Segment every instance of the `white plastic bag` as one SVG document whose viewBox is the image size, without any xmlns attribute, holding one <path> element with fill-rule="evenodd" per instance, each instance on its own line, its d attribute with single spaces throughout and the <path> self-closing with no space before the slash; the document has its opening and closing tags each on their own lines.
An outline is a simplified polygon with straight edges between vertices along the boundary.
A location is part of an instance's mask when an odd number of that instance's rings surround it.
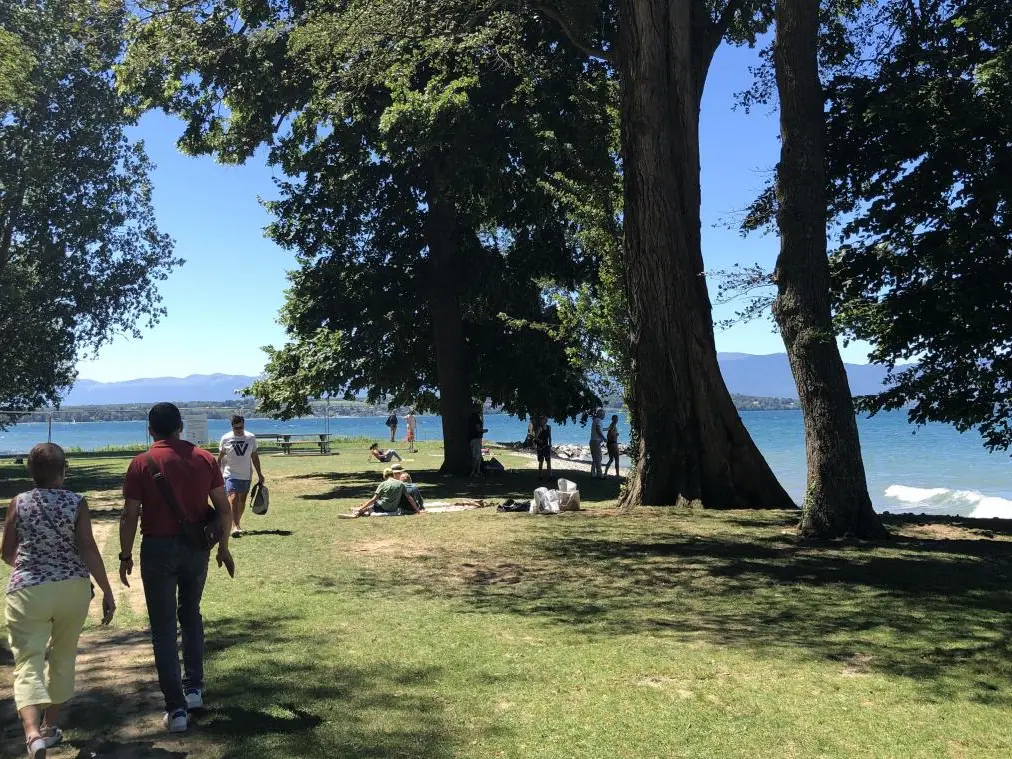
<svg viewBox="0 0 1012 759">
<path fill-rule="evenodd" d="M 534 498 L 532 502 L 532 506 L 531 513 L 558 513 L 560 509 L 559 495 L 557 491 L 548 489 L 544 487 L 539 487 L 534 492 Z"/>
<path fill-rule="evenodd" d="M 546 503 L 548 489 L 544 487 L 539 487 L 534 491 L 531 506 L 530 513 L 535 514 L 541 513 L 543 505 Z"/>
<path fill-rule="evenodd" d="M 580 510 L 580 495 L 577 484 L 561 477 L 558 482 L 559 507 L 561 511 L 573 511 Z"/>
</svg>

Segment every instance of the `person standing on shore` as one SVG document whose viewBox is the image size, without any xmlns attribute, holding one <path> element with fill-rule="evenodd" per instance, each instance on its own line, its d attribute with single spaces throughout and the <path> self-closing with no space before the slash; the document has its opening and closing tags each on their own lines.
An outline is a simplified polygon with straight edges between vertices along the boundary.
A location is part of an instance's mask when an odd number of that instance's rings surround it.
<svg viewBox="0 0 1012 759">
<path fill-rule="evenodd" d="M 5 615 L 14 667 L 13 699 L 23 725 L 29 758 L 45 757 L 47 749 L 58 745 L 63 737 L 58 725 L 61 708 L 73 695 L 78 642 L 93 593 L 88 577 L 92 576 L 102 591 L 103 626 L 110 622 L 117 606 L 94 535 L 86 498 L 63 487 L 66 465 L 64 449 L 52 443 L 39 443 L 30 450 L 27 464 L 36 488 L 15 496 L 9 503 L 2 541 L 2 559 L 13 567 L 5 599 Z"/>
<path fill-rule="evenodd" d="M 406 426 L 406 441 L 409 447 L 409 452 L 413 453 L 417 453 L 416 442 L 416 425 L 417 423 L 413 408 L 408 413 L 405 418 Z"/>
<path fill-rule="evenodd" d="M 234 578 L 235 566 L 228 546 L 231 512 L 220 469 L 211 453 L 181 439 L 183 424 L 179 409 L 171 403 L 156 403 L 148 413 L 149 432 L 155 442 L 147 451 L 134 458 L 128 468 L 123 488 L 124 506 L 120 521 L 120 580 L 127 588 L 134 565 L 132 551 L 139 519 L 141 528 L 140 571 L 147 609 L 158 680 L 165 702 L 164 727 L 170 732 L 185 732 L 188 728 L 188 711 L 203 707 L 204 669 L 204 630 L 200 607 L 211 550 L 197 546 L 187 538 L 177 507 L 189 524 L 202 524 L 209 515 L 208 499 L 217 511 L 220 536 L 216 559 Z M 153 469 L 159 474 L 176 501 L 177 509 L 165 500 Z M 184 672 L 181 677 L 177 636 L 177 619 L 182 631 Z"/>
<path fill-rule="evenodd" d="M 615 473 L 615 477 L 620 477 L 619 464 L 618 427 L 618 423 L 619 419 L 618 415 L 613 415 L 611 422 L 606 432 L 606 446 L 608 454 L 608 459 L 604 466 L 603 472 L 603 476 L 607 476 L 608 470 L 614 461 Z"/>
<path fill-rule="evenodd" d="M 218 465 L 222 467 L 225 489 L 231 508 L 234 526 L 230 537 L 238 538 L 242 535 L 241 522 L 252 480 L 252 471 L 255 467 L 259 485 L 264 482 L 256 439 L 254 435 L 245 431 L 243 415 L 233 415 L 231 419 L 231 433 L 224 434 L 219 442 Z"/>
<path fill-rule="evenodd" d="M 390 431 L 390 442 L 395 442 L 396 432 L 398 424 L 398 419 L 395 413 L 391 412 L 387 418 L 385 423 L 388 427 Z"/>
<path fill-rule="evenodd" d="M 589 443 L 591 456 L 591 478 L 603 478 L 602 467 L 602 444 L 606 440 L 601 428 L 601 420 L 604 415 L 603 409 L 598 409 L 593 412 L 591 434 Z"/>
<path fill-rule="evenodd" d="M 536 451 L 538 466 L 539 482 L 542 478 L 542 469 L 543 465 L 547 465 L 547 477 L 550 481 L 552 477 L 552 463 L 551 459 L 552 447 L 551 427 L 548 423 L 547 417 L 542 415 L 537 420 L 535 424 L 532 439 Z"/>
<path fill-rule="evenodd" d="M 468 437 L 470 446 L 471 460 L 471 468 L 469 476 L 474 477 L 481 476 L 481 469 L 483 461 L 481 448 L 483 435 L 487 431 L 484 427 L 482 415 L 481 416 L 482 406 L 476 403 L 473 406 L 473 410 L 468 420 Z"/>
</svg>

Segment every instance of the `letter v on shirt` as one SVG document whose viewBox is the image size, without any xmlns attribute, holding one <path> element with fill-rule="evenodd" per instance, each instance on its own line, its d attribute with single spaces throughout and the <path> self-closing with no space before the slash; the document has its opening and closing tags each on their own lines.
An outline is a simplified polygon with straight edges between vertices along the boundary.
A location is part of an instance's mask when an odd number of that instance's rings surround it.
<svg viewBox="0 0 1012 759">
<path fill-rule="evenodd" d="M 219 450 L 224 452 L 224 459 L 225 467 L 223 473 L 224 478 L 234 478 L 240 480 L 252 480 L 252 455 L 257 449 L 256 439 L 254 435 L 247 432 L 239 436 L 230 432 L 222 436 L 219 445 Z"/>
</svg>

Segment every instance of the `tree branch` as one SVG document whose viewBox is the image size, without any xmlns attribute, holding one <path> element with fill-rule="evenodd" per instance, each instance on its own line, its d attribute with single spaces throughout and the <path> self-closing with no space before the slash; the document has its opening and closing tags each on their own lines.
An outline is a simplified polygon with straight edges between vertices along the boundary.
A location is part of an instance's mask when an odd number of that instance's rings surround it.
<svg viewBox="0 0 1012 759">
<path fill-rule="evenodd" d="M 694 40 L 693 44 L 694 66 L 697 84 L 697 101 L 702 99 L 702 84 L 717 49 L 735 17 L 746 4 L 747 0 L 728 0 L 723 10 L 715 20 L 706 7 L 704 0 L 695 0 L 693 11 Z"/>
<path fill-rule="evenodd" d="M 138 19 L 145 22 L 149 22 L 156 18 L 171 15 L 178 12 L 184 12 L 193 9 L 201 4 L 203 0 L 184 0 L 174 6 L 171 1 L 167 1 L 164 8 L 154 8 L 147 5 L 143 2 L 137 2 L 135 6 L 146 14 L 137 14 Z"/>
<path fill-rule="evenodd" d="M 486 19 L 495 11 L 502 7 L 506 4 L 506 0 L 494 0 L 489 5 L 473 15 L 464 25 L 464 30 L 470 32 L 482 21 Z"/>
<path fill-rule="evenodd" d="M 714 49 L 719 45 L 720 41 L 729 29 L 734 17 L 744 6 L 747 0 L 728 0 L 727 4 L 717 20 L 715 20 L 712 33 L 715 38 Z"/>
<path fill-rule="evenodd" d="M 578 49 L 590 57 L 611 63 L 615 61 L 612 53 L 589 45 L 581 41 L 579 37 L 558 12 L 551 8 L 537 3 L 531 4 L 532 9 L 548 18 L 556 23 L 571 43 Z"/>
</svg>

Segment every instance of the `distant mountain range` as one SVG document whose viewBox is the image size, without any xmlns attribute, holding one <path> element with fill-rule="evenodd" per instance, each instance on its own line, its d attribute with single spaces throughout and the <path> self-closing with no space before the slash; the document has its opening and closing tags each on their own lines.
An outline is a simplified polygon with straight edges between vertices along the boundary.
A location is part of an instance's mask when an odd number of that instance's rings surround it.
<svg viewBox="0 0 1012 759">
<path fill-rule="evenodd" d="M 257 377 L 238 375 L 214 374 L 210 375 L 192 375 L 182 378 L 167 377 L 138 379 L 108 383 L 84 379 L 78 380 L 63 401 L 63 406 L 75 406 L 138 403 L 152 403 L 163 400 L 220 402 L 240 398 L 236 390 L 249 386 Z M 725 381 L 731 393 L 758 397 L 797 398 L 797 393 L 786 354 L 755 355 L 739 353 L 719 353 L 718 358 Z M 881 390 L 886 370 L 880 366 L 846 364 L 853 395 L 871 394 Z"/>
<path fill-rule="evenodd" d="M 756 355 L 740 353 L 718 353 L 718 359 L 723 377 L 731 393 L 764 397 L 797 398 L 797 391 L 786 353 Z M 852 394 L 856 396 L 881 392 L 887 371 L 883 366 L 866 364 L 845 364 Z"/>
<path fill-rule="evenodd" d="M 145 378 L 113 382 L 101 382 L 80 378 L 61 402 L 63 406 L 79 406 L 136 403 L 154 403 L 160 401 L 213 401 L 236 400 L 241 397 L 236 391 L 249 386 L 256 378 L 251 376 L 219 374 L 193 375 L 181 378 L 171 377 Z"/>
</svg>

